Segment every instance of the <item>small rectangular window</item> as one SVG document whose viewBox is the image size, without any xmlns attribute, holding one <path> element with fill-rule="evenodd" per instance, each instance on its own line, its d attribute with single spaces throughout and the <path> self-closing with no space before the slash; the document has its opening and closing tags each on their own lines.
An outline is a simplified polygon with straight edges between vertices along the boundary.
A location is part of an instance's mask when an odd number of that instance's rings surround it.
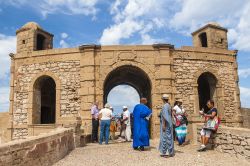
<svg viewBox="0 0 250 166">
<path fill-rule="evenodd" d="M 25 44 L 26 43 L 25 40 L 22 40 L 22 44 Z"/>
</svg>

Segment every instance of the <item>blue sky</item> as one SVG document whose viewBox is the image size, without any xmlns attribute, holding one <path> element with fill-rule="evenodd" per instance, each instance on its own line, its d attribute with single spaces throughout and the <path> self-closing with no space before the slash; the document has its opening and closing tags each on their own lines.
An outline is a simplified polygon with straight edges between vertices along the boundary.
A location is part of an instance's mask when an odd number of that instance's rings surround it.
<svg viewBox="0 0 250 166">
<path fill-rule="evenodd" d="M 16 45 L 15 31 L 28 22 L 32 21 L 36 22 L 43 28 L 54 35 L 54 47 L 58 48 L 69 47 L 74 47 L 79 45 L 92 43 L 105 45 L 112 44 L 142 44 L 165 43 L 174 44 L 177 48 L 184 45 L 192 46 L 192 39 L 190 33 L 209 22 L 217 22 L 222 26 L 228 29 L 228 33 L 229 49 L 239 49 L 238 58 L 241 97 L 241 102 L 243 107 L 250 107 L 250 83 L 249 85 L 250 77 L 250 55 L 250 1 L 248 0 L 145 0 L 39 0 L 0 0 L 0 98 L 0 111 L 8 111 L 9 81 L 9 68 L 10 62 L 8 54 L 15 51 Z"/>
</svg>

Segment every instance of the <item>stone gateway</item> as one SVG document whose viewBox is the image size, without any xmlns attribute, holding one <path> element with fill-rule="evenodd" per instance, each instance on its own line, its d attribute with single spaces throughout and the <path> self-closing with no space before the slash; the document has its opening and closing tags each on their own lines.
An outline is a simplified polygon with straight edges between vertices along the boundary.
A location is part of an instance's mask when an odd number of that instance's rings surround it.
<svg viewBox="0 0 250 166">
<path fill-rule="evenodd" d="M 193 41 L 193 46 L 185 46 L 175 49 L 173 45 L 167 44 L 139 45 L 116 45 L 112 46 L 90 45 L 84 45 L 74 48 L 53 49 L 53 35 L 41 28 L 37 23 L 29 22 L 22 27 L 16 32 L 17 38 L 17 50 L 16 54 L 10 54 L 11 59 L 10 106 L 9 114 L 11 120 L 8 127 L 10 140 L 26 138 L 26 137 L 49 131 L 60 126 L 64 126 L 76 123 L 78 117 L 82 117 L 82 128 L 85 135 L 91 134 L 91 121 L 90 108 L 92 103 L 97 100 L 104 104 L 107 100 L 107 96 L 111 89 L 117 85 L 122 84 L 126 84 L 130 85 L 136 89 L 141 97 L 147 97 L 149 101 L 149 107 L 154 111 L 150 123 L 151 138 L 155 138 L 159 137 L 159 122 L 158 115 L 161 109 L 162 102 L 161 97 L 163 93 L 169 94 L 171 103 L 177 98 L 181 98 L 185 109 L 189 115 L 189 134 L 196 134 L 196 124 L 200 122 L 199 109 L 204 108 L 207 100 L 211 98 L 214 99 L 223 123 L 228 126 L 242 126 L 242 119 L 240 111 L 240 104 L 237 67 L 237 50 L 228 50 L 227 33 L 226 29 L 215 23 L 210 23 L 192 33 Z"/>
</svg>

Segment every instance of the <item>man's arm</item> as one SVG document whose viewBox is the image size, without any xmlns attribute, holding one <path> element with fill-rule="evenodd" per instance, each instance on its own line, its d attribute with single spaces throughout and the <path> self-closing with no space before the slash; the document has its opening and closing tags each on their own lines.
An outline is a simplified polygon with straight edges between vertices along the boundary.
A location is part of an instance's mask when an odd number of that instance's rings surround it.
<svg viewBox="0 0 250 166">
<path fill-rule="evenodd" d="M 91 114 L 93 119 L 95 119 L 96 118 L 94 112 L 95 107 L 92 107 L 91 110 Z"/>
</svg>

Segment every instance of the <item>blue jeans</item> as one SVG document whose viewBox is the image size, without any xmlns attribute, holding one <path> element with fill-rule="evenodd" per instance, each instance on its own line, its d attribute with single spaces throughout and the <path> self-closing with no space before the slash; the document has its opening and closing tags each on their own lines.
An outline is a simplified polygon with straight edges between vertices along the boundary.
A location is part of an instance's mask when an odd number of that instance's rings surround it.
<svg viewBox="0 0 250 166">
<path fill-rule="evenodd" d="M 102 144 L 103 140 L 104 135 L 105 137 L 105 144 L 108 144 L 109 138 L 110 124 L 110 120 L 101 120 L 101 124 L 100 137 L 100 142 L 98 143 Z"/>
</svg>

